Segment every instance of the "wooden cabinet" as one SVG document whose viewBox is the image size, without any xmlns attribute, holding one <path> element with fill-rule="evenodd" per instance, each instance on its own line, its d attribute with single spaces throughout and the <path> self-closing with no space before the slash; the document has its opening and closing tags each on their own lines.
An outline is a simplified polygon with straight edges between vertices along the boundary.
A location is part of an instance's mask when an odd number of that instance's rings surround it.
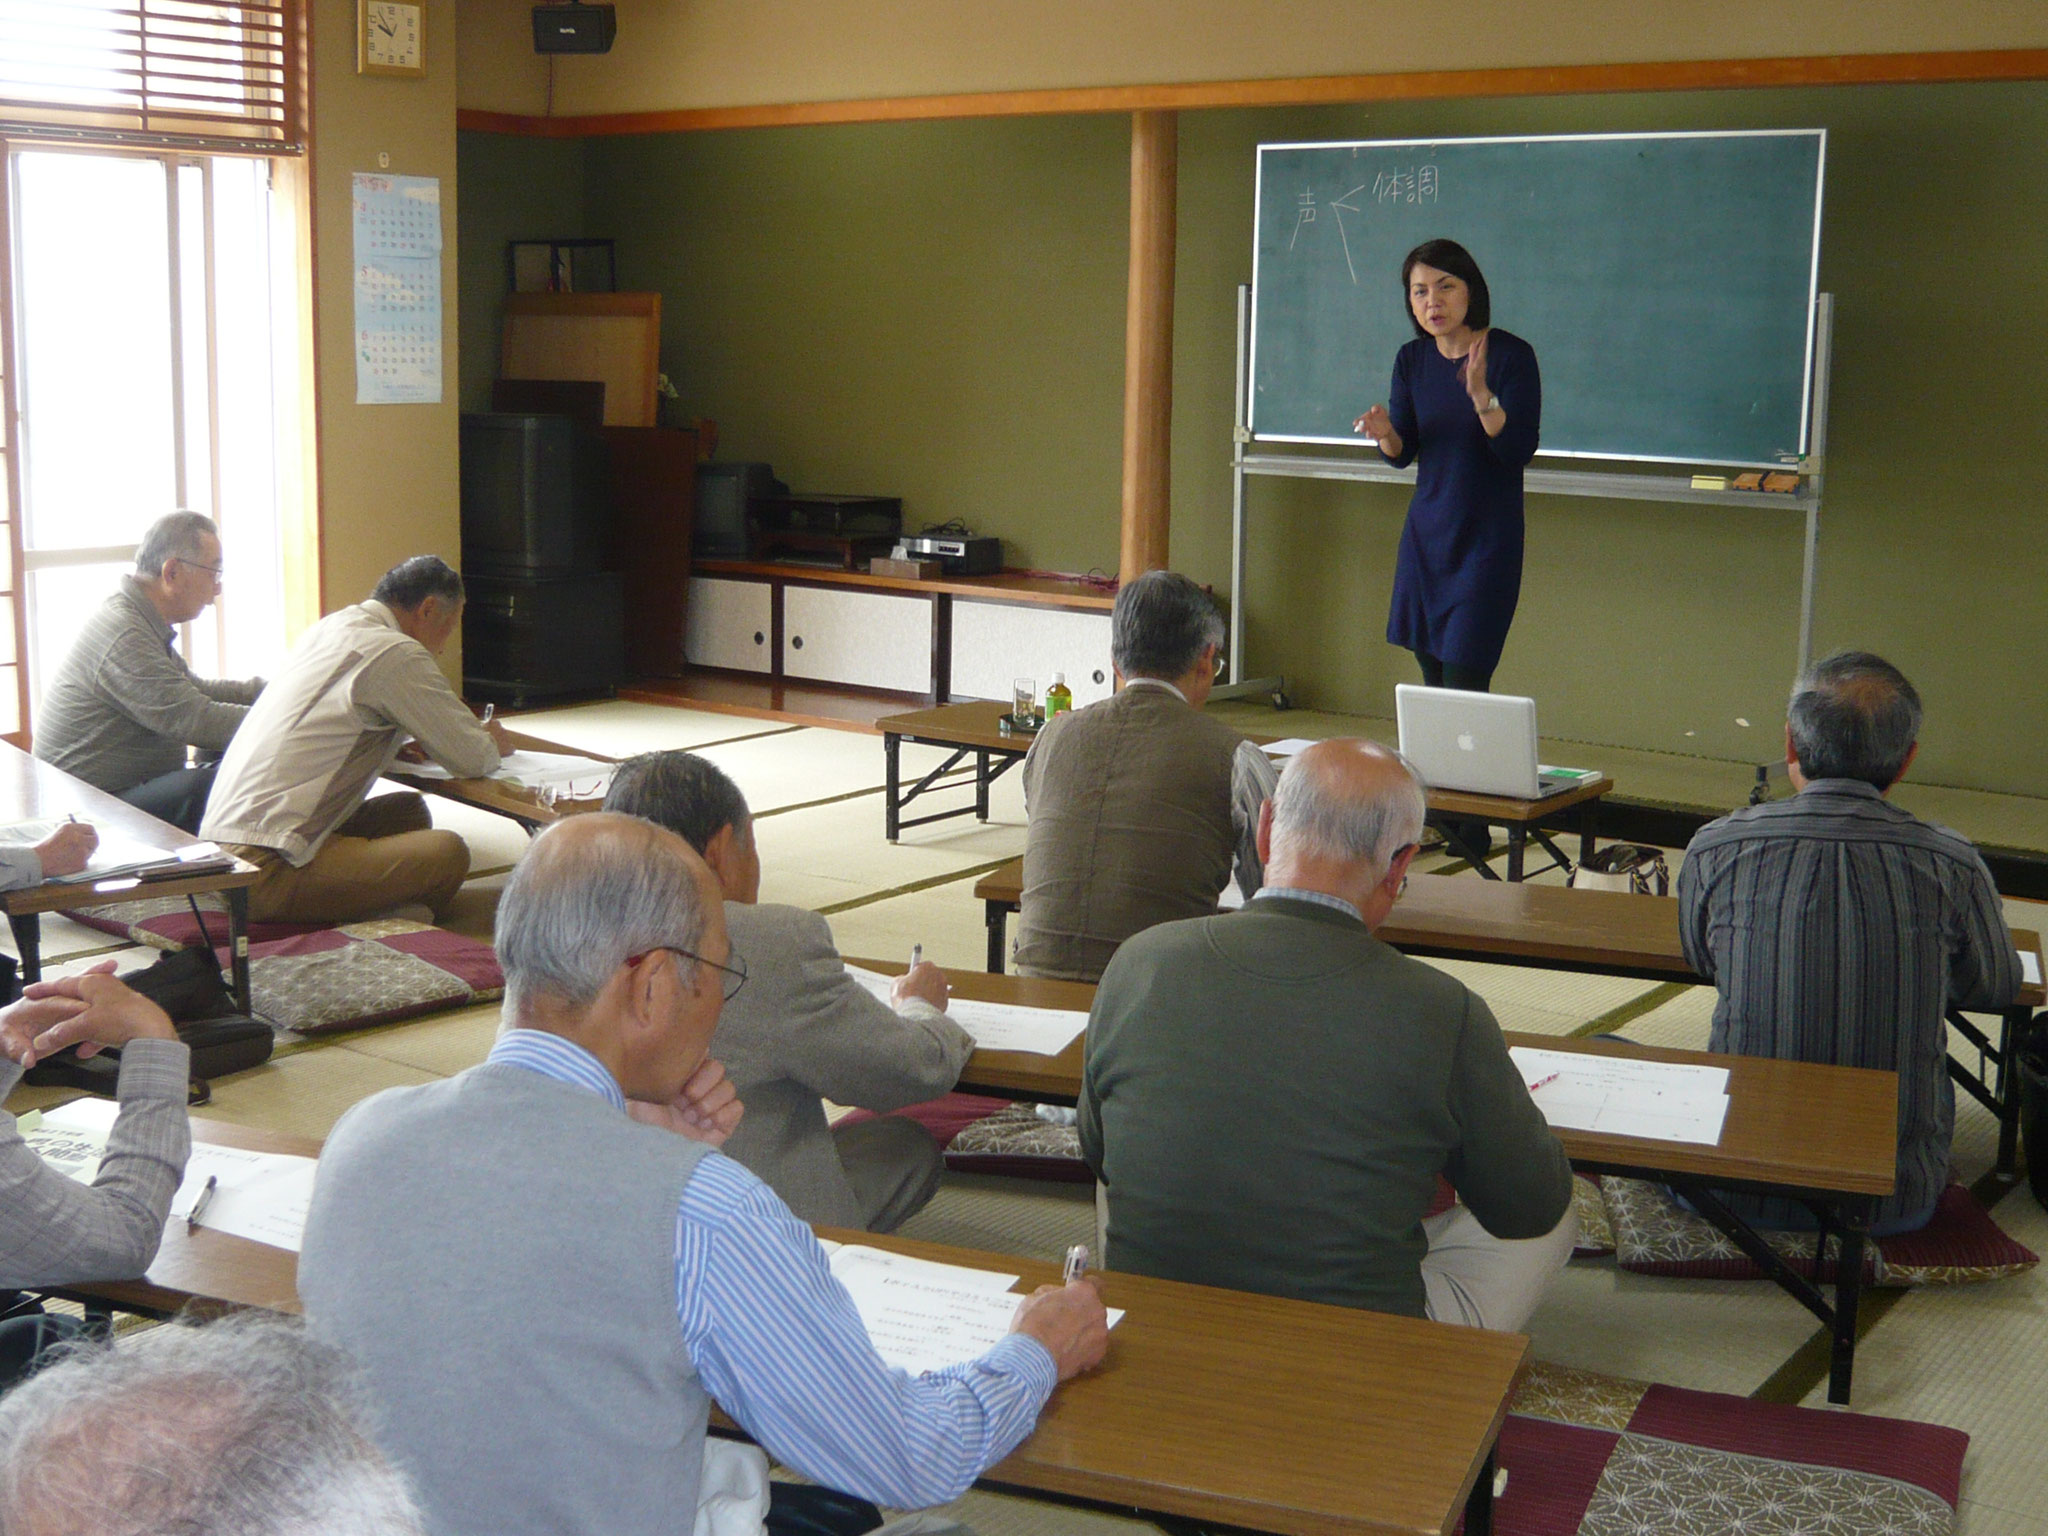
<svg viewBox="0 0 2048 1536">
<path fill-rule="evenodd" d="M 841 684 L 882 691 L 927 694 L 932 691 L 934 598 L 789 583 L 784 587 L 782 673 L 786 678 Z"/>
<path fill-rule="evenodd" d="M 986 601 L 962 596 L 954 598 L 951 623 L 950 698 L 1009 700 L 1015 678 L 1032 677 L 1041 699 L 1055 672 L 1063 672 L 1077 709 L 1106 698 L 1114 691 L 1110 652 L 1110 617 L 1107 612 L 1063 609 L 1044 605 Z"/>
<path fill-rule="evenodd" d="M 688 662 L 693 666 L 760 674 L 775 671 L 773 643 L 773 590 L 768 582 L 694 577 L 689 582 L 685 647 Z"/>
</svg>

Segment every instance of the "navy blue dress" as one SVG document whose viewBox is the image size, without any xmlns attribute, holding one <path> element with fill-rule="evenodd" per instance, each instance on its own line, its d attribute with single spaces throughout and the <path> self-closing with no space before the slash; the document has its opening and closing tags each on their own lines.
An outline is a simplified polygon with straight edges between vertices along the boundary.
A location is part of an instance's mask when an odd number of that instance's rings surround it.
<svg viewBox="0 0 2048 1536">
<path fill-rule="evenodd" d="M 1538 447 L 1542 391 L 1535 351 L 1526 341 L 1500 329 L 1488 330 L 1488 383 L 1505 411 L 1507 423 L 1498 437 L 1488 438 L 1462 381 L 1461 361 L 1443 357 L 1433 339 L 1418 338 L 1402 346 L 1395 361 L 1388 410 L 1404 454 L 1389 461 L 1401 467 L 1420 459 L 1418 481 L 1401 536 L 1387 628 L 1387 641 L 1458 667 L 1490 674 L 1497 666 L 1518 601 L 1524 548 L 1523 469 Z"/>
</svg>

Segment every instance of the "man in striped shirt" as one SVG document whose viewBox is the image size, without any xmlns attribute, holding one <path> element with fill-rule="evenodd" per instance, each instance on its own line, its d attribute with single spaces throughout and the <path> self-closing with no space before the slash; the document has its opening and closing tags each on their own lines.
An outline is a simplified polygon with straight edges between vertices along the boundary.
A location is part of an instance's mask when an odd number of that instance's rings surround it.
<svg viewBox="0 0 2048 1536">
<path fill-rule="evenodd" d="M 1710 1050 L 1895 1071 L 1899 1079 L 1897 1183 L 1871 1229 L 1878 1235 L 1916 1230 L 1928 1221 L 1948 1179 L 1955 1096 L 1946 1068 L 1946 1010 L 1996 1010 L 2009 1004 L 2019 983 L 2017 958 L 1991 874 L 1969 841 L 1891 804 L 1887 796 L 1915 757 L 1923 710 L 1917 692 L 1897 668 L 1869 653 L 1841 652 L 1816 664 L 1797 682 L 1787 720 L 1787 763 L 1795 797 L 1741 810 L 1704 827 L 1688 847 L 1678 881 L 1683 946 L 1689 963 L 1718 986 Z M 1812 1225 L 1802 1208 L 1783 1201 L 1743 1201 L 1739 1207 L 1770 1226 Z"/>
<path fill-rule="evenodd" d="M 977 1359 L 914 1377 L 883 1362 L 815 1237 L 758 1177 L 714 1150 L 739 1119 L 730 1085 L 706 1054 L 723 1001 L 745 981 L 745 960 L 730 949 L 716 877 L 680 837 L 631 816 L 595 813 L 570 818 L 538 837 L 502 895 L 495 942 L 506 973 L 505 1028 L 486 1063 L 447 1081 L 390 1090 L 355 1106 L 337 1126 L 322 1156 L 298 1273 L 308 1317 L 364 1364 L 388 1454 L 413 1478 L 432 1529 L 443 1536 L 651 1536 L 687 1530 L 698 1501 L 707 1411 L 713 1399 L 773 1454 L 815 1481 L 877 1503 L 913 1508 L 948 1502 L 1029 1435 L 1056 1382 L 1099 1362 L 1108 1344 L 1103 1304 L 1085 1280 L 1023 1298 L 1008 1336 Z"/>
</svg>

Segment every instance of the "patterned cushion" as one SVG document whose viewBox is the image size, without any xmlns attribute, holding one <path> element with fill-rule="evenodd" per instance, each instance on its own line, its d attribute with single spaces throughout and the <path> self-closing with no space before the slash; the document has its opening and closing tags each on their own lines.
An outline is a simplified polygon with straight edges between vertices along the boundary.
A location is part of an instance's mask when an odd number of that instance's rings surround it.
<svg viewBox="0 0 2048 1536">
<path fill-rule="evenodd" d="M 64 911 L 63 916 L 82 925 L 143 945 L 167 951 L 193 947 L 202 942 L 202 921 L 206 940 L 225 952 L 229 940 L 226 899 L 216 893 L 202 893 L 189 900 L 183 897 L 157 897 L 100 907 Z M 253 944 L 323 931 L 321 924 L 251 923 L 247 925 L 249 941 Z M 197 904 L 201 916 L 195 920 L 191 903 Z"/>
<path fill-rule="evenodd" d="M 2038 1264 L 2038 1256 L 2009 1237 L 1964 1187 L 1953 1183 L 1945 1192 L 1929 1225 L 1917 1233 L 1878 1239 L 1865 1247 L 1865 1281 L 1878 1286 L 1901 1287 L 1986 1281 L 2024 1272 Z M 1763 1279 L 1761 1272 L 1734 1243 L 1706 1219 L 1678 1205 L 1662 1184 L 1609 1177 L 1601 1183 L 1620 1268 L 1643 1274 L 1712 1279 Z M 1814 1234 L 1766 1231 L 1761 1236 L 1796 1272 L 1813 1279 Z M 1831 1242 L 1828 1260 L 1821 1265 L 1821 1283 L 1832 1282 L 1835 1248 Z"/>
</svg>

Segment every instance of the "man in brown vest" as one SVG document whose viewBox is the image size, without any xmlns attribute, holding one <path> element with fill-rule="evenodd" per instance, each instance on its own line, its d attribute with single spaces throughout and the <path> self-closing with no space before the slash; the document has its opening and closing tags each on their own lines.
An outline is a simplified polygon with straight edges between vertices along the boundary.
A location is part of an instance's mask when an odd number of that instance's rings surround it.
<svg viewBox="0 0 2048 1536">
<path fill-rule="evenodd" d="M 1210 597 L 1185 576 L 1156 570 L 1123 585 L 1112 615 L 1112 658 L 1120 688 L 1112 698 L 1049 722 L 1025 756 L 1023 779 L 1029 817 L 1014 967 L 1022 975 L 1095 982 L 1122 940 L 1154 924 L 1213 914 L 1236 861 L 1239 885 L 1248 897 L 1261 881 L 1255 838 L 1259 810 L 1277 777 L 1264 753 L 1200 711 L 1213 685 L 1226 630 Z"/>
</svg>

